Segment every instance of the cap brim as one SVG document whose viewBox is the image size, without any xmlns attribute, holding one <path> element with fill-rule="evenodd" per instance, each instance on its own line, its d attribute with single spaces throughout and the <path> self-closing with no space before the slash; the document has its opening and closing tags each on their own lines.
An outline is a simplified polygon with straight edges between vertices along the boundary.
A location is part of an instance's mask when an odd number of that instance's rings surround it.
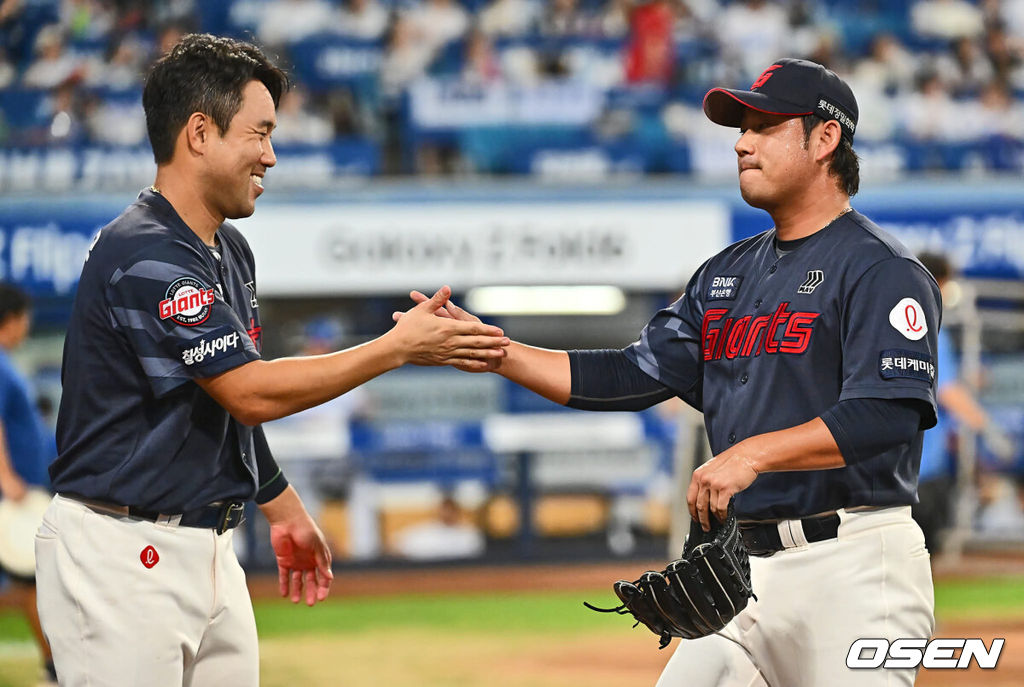
<svg viewBox="0 0 1024 687">
<path fill-rule="evenodd" d="M 767 114 L 789 116 L 799 116 L 813 114 L 813 112 L 786 102 L 771 98 L 761 93 L 734 89 L 713 88 L 704 96 L 703 109 L 707 117 L 716 124 L 732 127 L 739 127 L 745 110 L 750 109 Z"/>
</svg>

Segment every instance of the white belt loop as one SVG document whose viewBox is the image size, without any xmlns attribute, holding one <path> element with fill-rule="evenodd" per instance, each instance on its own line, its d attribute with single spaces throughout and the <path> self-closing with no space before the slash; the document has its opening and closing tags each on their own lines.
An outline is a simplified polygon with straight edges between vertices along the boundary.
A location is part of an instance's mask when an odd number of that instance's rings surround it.
<svg viewBox="0 0 1024 687">
<path fill-rule="evenodd" d="M 801 547 L 809 545 L 803 530 L 802 523 L 800 520 L 784 520 L 777 523 L 778 530 L 783 547 L 787 549 Z"/>
<path fill-rule="evenodd" d="M 167 514 L 160 514 L 156 520 L 156 524 L 168 527 L 178 527 L 182 518 L 182 514 L 169 515 Z"/>
</svg>

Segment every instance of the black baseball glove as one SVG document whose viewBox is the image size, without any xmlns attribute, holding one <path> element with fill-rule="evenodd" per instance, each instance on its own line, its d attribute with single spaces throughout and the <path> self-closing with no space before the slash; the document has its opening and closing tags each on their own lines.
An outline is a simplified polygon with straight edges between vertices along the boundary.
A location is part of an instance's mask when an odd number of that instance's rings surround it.
<svg viewBox="0 0 1024 687">
<path fill-rule="evenodd" d="M 739 533 L 739 526 L 731 503 L 725 523 L 719 523 L 713 517 L 711 531 L 704 532 L 698 521 L 693 521 L 680 558 L 671 562 L 661 572 L 647 571 L 634 582 L 619 580 L 612 586 L 623 605 L 609 609 L 601 609 L 584 602 L 587 607 L 597 611 L 630 614 L 660 637 L 660 648 L 667 646 L 673 637 L 692 639 L 706 636 L 720 630 L 744 608 L 753 595 L 748 554 Z"/>
</svg>

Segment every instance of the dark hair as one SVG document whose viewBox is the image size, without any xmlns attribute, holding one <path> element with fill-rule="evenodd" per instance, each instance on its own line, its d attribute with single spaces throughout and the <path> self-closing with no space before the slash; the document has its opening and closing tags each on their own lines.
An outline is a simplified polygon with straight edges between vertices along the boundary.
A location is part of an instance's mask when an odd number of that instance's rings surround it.
<svg viewBox="0 0 1024 687">
<path fill-rule="evenodd" d="M 31 300 L 25 292 L 14 286 L 0 282 L 0 326 L 2 326 L 10 316 L 15 316 L 23 314 L 31 308 Z"/>
<path fill-rule="evenodd" d="M 211 117 L 222 133 L 227 131 L 230 122 L 241 106 L 243 89 L 251 80 L 258 80 L 267 87 L 277 108 L 282 94 L 288 87 L 288 79 L 285 73 L 269 61 L 259 48 L 247 42 L 204 34 L 189 34 L 153 65 L 147 77 L 143 93 L 143 101 L 149 138 L 157 165 L 172 160 L 176 138 L 192 113 L 201 112 Z"/>
<path fill-rule="evenodd" d="M 937 282 L 943 282 L 949 279 L 952 275 L 952 265 L 946 256 L 939 253 L 929 252 L 923 252 L 917 256 L 922 265 L 930 272 Z"/>
<path fill-rule="evenodd" d="M 846 136 L 842 136 L 839 143 L 833 152 L 829 167 L 829 171 L 832 176 L 836 177 L 848 197 L 853 197 L 859 191 L 859 158 L 853 149 L 851 142 Z M 816 125 L 825 121 L 815 114 L 802 116 L 803 125 L 805 136 L 805 145 L 809 140 L 810 135 Z"/>
</svg>

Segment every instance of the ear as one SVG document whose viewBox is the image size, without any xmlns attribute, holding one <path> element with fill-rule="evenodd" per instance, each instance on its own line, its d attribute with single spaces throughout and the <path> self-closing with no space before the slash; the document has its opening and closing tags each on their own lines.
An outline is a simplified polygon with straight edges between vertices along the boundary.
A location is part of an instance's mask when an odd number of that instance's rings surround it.
<svg viewBox="0 0 1024 687">
<path fill-rule="evenodd" d="M 817 128 L 817 147 L 815 151 L 815 161 L 822 162 L 828 158 L 837 148 L 840 142 L 842 134 L 842 130 L 840 124 L 835 120 L 830 120 L 825 122 Z"/>
<path fill-rule="evenodd" d="M 187 120 L 182 133 L 187 150 L 193 155 L 200 155 L 204 154 L 210 140 L 211 134 L 215 125 L 213 121 L 206 115 L 200 112 L 194 112 Z"/>
</svg>

